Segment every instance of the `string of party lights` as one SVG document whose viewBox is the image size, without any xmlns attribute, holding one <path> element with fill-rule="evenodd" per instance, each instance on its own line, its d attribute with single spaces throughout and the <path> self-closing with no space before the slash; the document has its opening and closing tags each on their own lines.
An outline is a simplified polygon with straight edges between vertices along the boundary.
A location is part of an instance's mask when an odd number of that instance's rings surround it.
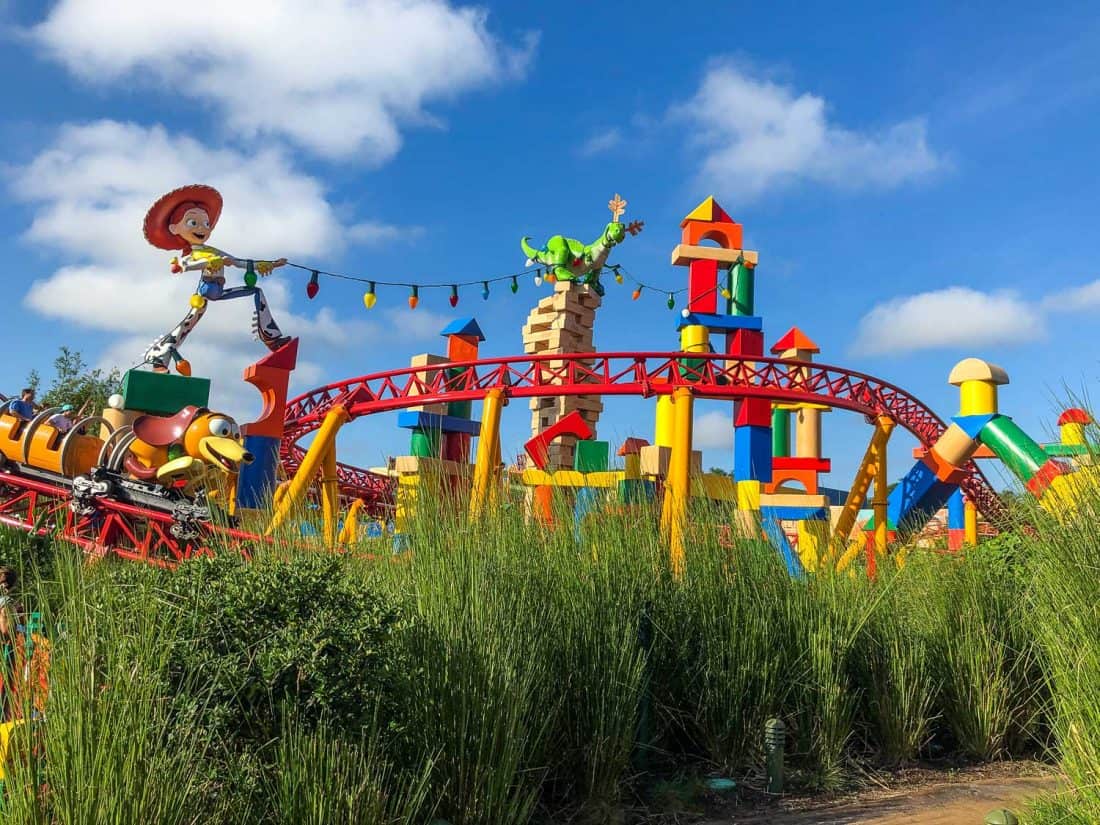
<svg viewBox="0 0 1100 825">
<path fill-rule="evenodd" d="M 405 281 L 387 281 L 325 270 L 294 262 L 287 262 L 287 266 L 310 273 L 306 289 L 307 298 L 313 300 L 319 292 L 321 276 L 368 285 L 363 297 L 365 308 L 372 309 L 378 303 L 378 287 L 396 288 L 408 291 L 408 304 L 411 310 L 418 306 L 422 290 L 449 290 L 448 300 L 451 307 L 458 306 L 461 289 L 481 287 L 480 293 L 483 300 L 489 300 L 491 285 L 507 282 L 513 295 L 518 292 L 520 279 L 531 277 L 535 286 L 541 286 L 544 280 L 552 282 L 556 280 L 548 267 L 530 267 L 517 272 L 488 278 L 464 281 L 428 283 Z M 670 310 L 676 307 L 677 296 L 688 291 L 686 287 L 674 290 L 669 290 L 643 282 L 620 265 L 616 264 L 604 267 L 612 273 L 616 283 L 621 284 L 628 280 L 633 284 L 632 299 L 637 301 L 645 292 L 666 296 L 666 305 Z"/>
</svg>

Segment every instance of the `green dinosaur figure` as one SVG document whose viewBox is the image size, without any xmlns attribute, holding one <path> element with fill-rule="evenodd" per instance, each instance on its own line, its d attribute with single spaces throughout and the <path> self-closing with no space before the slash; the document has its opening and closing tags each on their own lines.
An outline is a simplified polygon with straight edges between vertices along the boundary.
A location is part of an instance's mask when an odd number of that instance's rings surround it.
<svg viewBox="0 0 1100 825">
<path fill-rule="evenodd" d="M 574 281 L 588 285 L 599 295 L 603 296 L 605 291 L 599 280 L 600 275 L 612 248 L 624 240 L 628 228 L 623 223 L 616 221 L 608 224 L 600 237 L 592 243 L 587 245 L 577 240 L 560 235 L 551 236 L 541 250 L 531 246 L 529 236 L 521 239 L 521 248 L 528 257 L 527 266 L 537 262 L 547 267 L 557 280 L 567 282 Z"/>
</svg>

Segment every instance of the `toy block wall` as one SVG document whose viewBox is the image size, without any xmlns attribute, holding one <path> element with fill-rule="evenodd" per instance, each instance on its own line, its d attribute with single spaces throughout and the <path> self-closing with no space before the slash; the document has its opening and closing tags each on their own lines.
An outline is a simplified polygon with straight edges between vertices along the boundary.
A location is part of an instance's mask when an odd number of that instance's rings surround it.
<svg viewBox="0 0 1100 825">
<path fill-rule="evenodd" d="M 557 282 L 553 294 L 543 298 L 531 312 L 522 330 L 525 354 L 594 352 L 593 331 L 596 311 L 602 303 L 601 298 L 586 286 L 565 282 Z M 600 397 L 584 395 L 553 398 L 534 398 L 529 402 L 532 413 L 532 435 L 536 435 L 573 411 L 577 411 L 594 433 L 603 406 Z M 574 466 L 576 438 L 565 434 L 549 446 L 549 470 L 568 469 Z M 561 362 L 549 361 L 547 368 L 561 367 Z"/>
</svg>

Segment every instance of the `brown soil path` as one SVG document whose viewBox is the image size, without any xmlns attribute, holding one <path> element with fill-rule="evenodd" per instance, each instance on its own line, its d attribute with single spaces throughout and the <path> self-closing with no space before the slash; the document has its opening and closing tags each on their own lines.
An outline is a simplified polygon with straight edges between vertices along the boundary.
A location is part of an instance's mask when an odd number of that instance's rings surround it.
<svg viewBox="0 0 1100 825">
<path fill-rule="evenodd" d="M 807 803 L 796 811 L 784 806 L 768 811 L 757 811 L 719 820 L 712 820 L 705 825 L 842 825 L 974 825 L 981 825 L 986 814 L 995 809 L 1006 808 L 1018 813 L 1024 802 L 1042 793 L 1057 790 L 1062 780 L 1057 774 L 1045 773 L 1041 775 L 987 777 L 962 775 L 947 781 L 934 781 L 920 786 L 868 791 L 843 801 L 821 804 Z"/>
</svg>

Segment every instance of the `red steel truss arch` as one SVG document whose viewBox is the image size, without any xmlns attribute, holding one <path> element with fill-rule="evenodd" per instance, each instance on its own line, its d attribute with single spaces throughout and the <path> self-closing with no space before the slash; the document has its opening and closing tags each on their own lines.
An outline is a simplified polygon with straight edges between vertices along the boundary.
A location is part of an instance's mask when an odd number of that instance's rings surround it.
<svg viewBox="0 0 1100 825">
<path fill-rule="evenodd" d="M 885 414 L 916 437 L 924 447 L 931 446 L 945 430 L 945 422 L 912 394 L 882 379 L 837 366 L 772 358 L 674 352 L 638 353 L 560 353 L 449 363 L 444 370 L 438 365 L 391 370 L 332 383 L 303 394 L 288 402 L 281 458 L 289 476 L 297 469 L 304 451 L 296 442 L 319 427 L 328 411 L 339 403 L 354 418 L 423 404 L 483 399 L 489 390 L 500 389 L 511 399 L 565 395 L 656 396 L 687 386 L 699 398 L 733 400 L 751 398 L 820 404 L 872 417 Z M 343 491 L 374 506 L 392 498 L 391 479 L 342 464 L 339 472 Z M 989 521 L 1003 523 L 1005 507 L 976 464 L 970 461 L 961 486 Z"/>
</svg>

